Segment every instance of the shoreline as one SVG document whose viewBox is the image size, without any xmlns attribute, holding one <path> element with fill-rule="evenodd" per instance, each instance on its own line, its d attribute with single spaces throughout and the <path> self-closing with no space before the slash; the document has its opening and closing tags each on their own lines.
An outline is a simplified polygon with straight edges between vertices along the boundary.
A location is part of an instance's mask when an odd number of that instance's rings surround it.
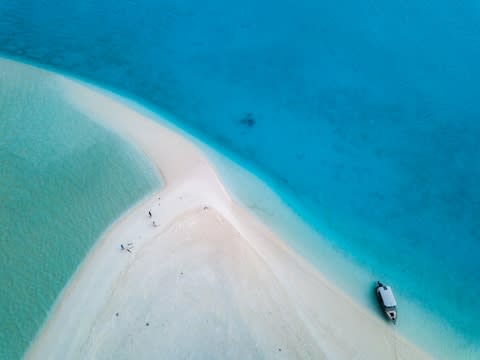
<svg viewBox="0 0 480 360">
<path fill-rule="evenodd" d="M 137 146 L 154 163 L 162 178 L 164 186 L 155 195 L 131 209 L 108 230 L 96 244 L 64 290 L 51 315 L 26 354 L 27 359 L 112 357 L 127 358 L 147 356 L 180 357 L 212 356 L 247 357 L 357 358 L 381 359 L 388 358 L 429 358 L 427 354 L 396 333 L 391 325 L 371 314 L 326 280 L 323 275 L 277 236 L 245 208 L 236 203 L 228 194 L 207 157 L 185 136 L 153 121 L 98 91 L 56 75 L 54 81 L 72 105 Z M 132 254 L 120 251 L 119 245 L 133 242 Z M 154 227 L 147 214 L 150 209 L 158 226 Z"/>
</svg>

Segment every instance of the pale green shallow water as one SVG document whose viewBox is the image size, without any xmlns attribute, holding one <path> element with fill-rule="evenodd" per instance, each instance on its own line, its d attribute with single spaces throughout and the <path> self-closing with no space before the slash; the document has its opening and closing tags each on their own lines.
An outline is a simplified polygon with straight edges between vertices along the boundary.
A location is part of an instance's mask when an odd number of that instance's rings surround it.
<svg viewBox="0 0 480 360">
<path fill-rule="evenodd" d="M 46 318 L 56 298 L 89 250 L 108 225 L 135 203 L 160 186 L 161 182 L 154 169 L 140 151 L 83 115 L 63 101 L 46 72 L 27 66 L 0 59 L 0 249 L 0 359 L 15 359 L 20 357 Z"/>
</svg>

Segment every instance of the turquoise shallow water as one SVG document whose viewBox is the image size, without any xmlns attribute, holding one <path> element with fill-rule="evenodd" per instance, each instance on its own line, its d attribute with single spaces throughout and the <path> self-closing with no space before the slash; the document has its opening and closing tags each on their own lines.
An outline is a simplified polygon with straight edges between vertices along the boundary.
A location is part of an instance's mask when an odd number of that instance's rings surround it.
<svg viewBox="0 0 480 360">
<path fill-rule="evenodd" d="M 89 250 L 107 226 L 132 205 L 161 184 L 154 169 L 139 151 L 109 131 L 101 127 L 65 103 L 49 81 L 50 75 L 40 70 L 0 59 L 0 249 L 0 359 L 16 359 L 20 357 L 46 318 L 51 307 L 58 295 Z"/>
</svg>

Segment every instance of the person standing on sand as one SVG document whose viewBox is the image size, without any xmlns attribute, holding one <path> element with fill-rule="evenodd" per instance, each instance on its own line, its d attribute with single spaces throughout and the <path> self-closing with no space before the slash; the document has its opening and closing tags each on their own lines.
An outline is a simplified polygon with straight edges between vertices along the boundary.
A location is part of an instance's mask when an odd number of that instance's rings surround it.
<svg viewBox="0 0 480 360">
<path fill-rule="evenodd" d="M 150 210 L 148 212 L 149 217 L 151 218 L 152 216 L 152 214 Z"/>
</svg>

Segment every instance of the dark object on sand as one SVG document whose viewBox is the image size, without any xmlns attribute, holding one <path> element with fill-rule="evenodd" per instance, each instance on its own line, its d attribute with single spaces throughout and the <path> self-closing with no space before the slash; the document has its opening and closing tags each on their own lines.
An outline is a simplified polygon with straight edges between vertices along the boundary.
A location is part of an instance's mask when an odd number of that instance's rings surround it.
<svg viewBox="0 0 480 360">
<path fill-rule="evenodd" d="M 133 244 L 132 243 L 128 243 L 127 246 L 124 246 L 122 243 L 120 247 L 122 251 L 126 251 L 130 253 L 131 253 L 131 249 L 133 248 Z"/>
</svg>

